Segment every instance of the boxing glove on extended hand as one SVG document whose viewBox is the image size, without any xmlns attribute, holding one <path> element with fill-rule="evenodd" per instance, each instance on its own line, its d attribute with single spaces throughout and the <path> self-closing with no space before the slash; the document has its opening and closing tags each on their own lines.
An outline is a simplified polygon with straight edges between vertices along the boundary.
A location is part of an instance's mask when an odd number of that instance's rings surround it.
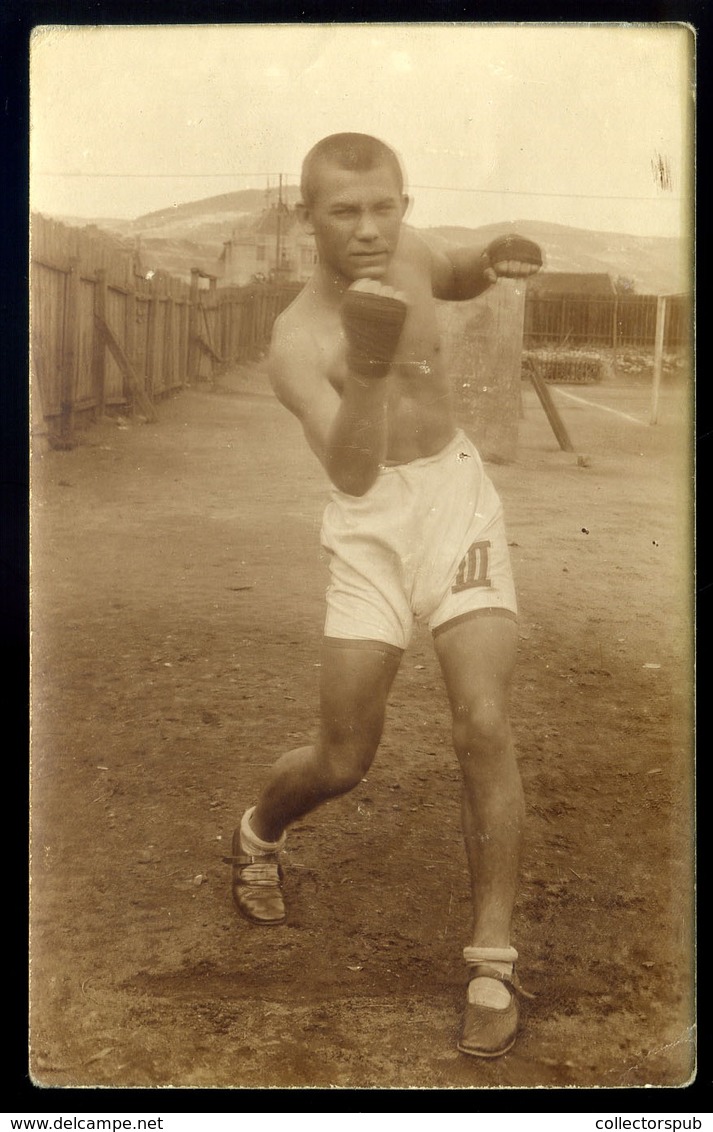
<svg viewBox="0 0 713 1132">
<path fill-rule="evenodd" d="M 349 288 L 345 293 L 341 308 L 341 316 L 347 342 L 347 363 L 350 370 L 359 376 L 375 379 L 383 378 L 391 366 L 407 313 L 407 304 L 400 299 L 377 292 Z"/>
<path fill-rule="evenodd" d="M 532 240 L 514 234 L 500 237 L 492 241 L 485 250 L 490 263 L 497 274 L 509 277 L 513 274 L 503 266 L 508 263 L 517 263 L 530 268 L 539 269 L 543 264 L 541 248 Z M 521 272 L 514 272 L 514 277 L 520 276 Z"/>
</svg>

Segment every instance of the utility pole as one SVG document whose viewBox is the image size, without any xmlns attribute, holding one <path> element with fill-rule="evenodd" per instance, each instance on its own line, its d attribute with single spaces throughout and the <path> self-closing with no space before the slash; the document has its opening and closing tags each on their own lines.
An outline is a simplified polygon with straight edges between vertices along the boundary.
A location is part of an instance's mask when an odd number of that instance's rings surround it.
<svg viewBox="0 0 713 1132">
<path fill-rule="evenodd" d="M 281 250 L 282 200 L 282 173 L 279 176 L 278 198 L 277 213 L 276 238 L 276 265 L 275 267 L 276 275 L 277 279 L 281 270 L 282 263 Z"/>
</svg>

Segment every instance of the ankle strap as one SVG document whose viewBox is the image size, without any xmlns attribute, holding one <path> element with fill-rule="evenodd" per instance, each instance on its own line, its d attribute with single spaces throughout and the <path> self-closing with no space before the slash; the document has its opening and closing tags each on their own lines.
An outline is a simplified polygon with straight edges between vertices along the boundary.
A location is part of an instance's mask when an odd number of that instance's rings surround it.
<svg viewBox="0 0 713 1132">
<path fill-rule="evenodd" d="M 492 967 L 486 963 L 477 963 L 468 966 L 467 978 L 469 983 L 474 979 L 483 977 L 497 980 L 516 991 L 525 998 L 534 999 L 535 995 L 525 990 L 518 977 L 517 972 L 513 969 L 512 974 L 506 974 Z"/>
<path fill-rule="evenodd" d="M 512 947 L 486 947 L 466 946 L 463 950 L 463 957 L 466 962 L 470 964 L 484 962 L 501 962 L 514 963 L 518 958 L 518 953 L 516 949 Z"/>
</svg>

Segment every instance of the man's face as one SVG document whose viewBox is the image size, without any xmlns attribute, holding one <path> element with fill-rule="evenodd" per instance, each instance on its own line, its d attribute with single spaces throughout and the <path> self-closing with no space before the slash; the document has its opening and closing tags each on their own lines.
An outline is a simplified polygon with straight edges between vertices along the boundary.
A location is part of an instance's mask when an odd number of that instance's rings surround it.
<svg viewBox="0 0 713 1132">
<path fill-rule="evenodd" d="M 307 227 L 314 235 L 320 261 L 350 283 L 362 278 L 380 279 L 384 275 L 396 249 L 402 220 L 408 201 L 402 194 L 394 171 L 385 163 L 363 173 L 346 170 L 325 161 L 319 168 L 318 186 L 313 204 L 306 212 Z"/>
</svg>

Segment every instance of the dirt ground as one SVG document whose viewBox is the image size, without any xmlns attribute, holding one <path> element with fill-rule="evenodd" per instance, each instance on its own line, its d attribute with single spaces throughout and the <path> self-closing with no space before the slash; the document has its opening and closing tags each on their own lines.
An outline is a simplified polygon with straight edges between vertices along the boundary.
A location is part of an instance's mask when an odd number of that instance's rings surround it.
<svg viewBox="0 0 713 1132">
<path fill-rule="evenodd" d="M 683 1086 L 694 1074 L 692 922 L 692 785 L 688 427 L 690 391 L 682 375 L 664 386 L 658 425 L 649 426 L 649 387 L 637 378 L 553 390 L 578 450 L 591 458 L 588 467 L 560 451 L 532 388 L 524 386 L 518 461 L 487 467 L 504 501 L 521 608 L 520 651 L 512 713 L 528 807 L 527 842 L 514 926 L 521 980 L 532 994 L 515 1049 L 492 1063 L 465 1058 L 456 1051 L 465 984 L 461 952 L 469 927 L 467 871 L 459 827 L 459 774 L 449 741 L 449 713 L 427 631 L 419 630 L 401 665 L 378 758 L 362 786 L 293 827 L 285 859 L 288 924 L 265 930 L 242 921 L 232 907 L 226 855 L 234 826 L 278 754 L 308 740 L 314 729 L 326 566 L 318 546 L 326 479 L 292 418 L 274 401 L 260 372 L 243 370 L 160 403 L 157 424 L 108 419 L 86 431 L 76 449 L 38 453 L 33 466 L 33 644 L 31 1076 L 41 1086 L 450 1088 Z"/>
</svg>

